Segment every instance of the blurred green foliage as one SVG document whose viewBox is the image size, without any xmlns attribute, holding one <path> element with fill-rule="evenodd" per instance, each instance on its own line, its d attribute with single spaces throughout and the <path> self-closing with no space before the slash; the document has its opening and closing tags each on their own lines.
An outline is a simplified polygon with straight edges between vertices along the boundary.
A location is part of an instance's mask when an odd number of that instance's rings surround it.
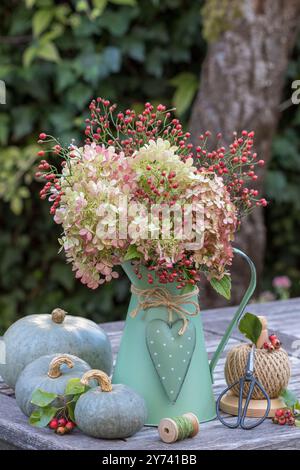
<svg viewBox="0 0 300 470">
<path fill-rule="evenodd" d="M 188 2 L 184 0 L 80 0 L 76 1 L 32 0 L 2 0 L 0 6 L 1 29 L 0 36 L 0 79 L 5 81 L 7 90 L 6 105 L 0 106 L 0 299 L 0 332 L 18 317 L 35 312 L 47 312 L 58 305 L 73 313 L 88 316 L 97 321 L 120 319 L 125 314 L 129 290 L 127 281 L 124 277 L 93 292 L 75 280 L 70 266 L 65 264 L 64 254 L 57 255 L 59 230 L 50 217 L 48 203 L 37 198 L 40 186 L 34 179 L 35 141 L 42 129 L 58 137 L 66 144 L 73 138 L 80 142 L 87 104 L 94 96 L 104 96 L 116 101 L 123 107 L 130 105 L 139 108 L 143 102 L 150 100 L 177 106 L 181 118 L 186 117 L 198 85 L 198 77 L 205 50 L 205 43 L 201 36 L 201 1 Z"/>
<path fill-rule="evenodd" d="M 273 155 L 268 170 L 265 187 L 266 195 L 270 201 L 270 205 L 266 212 L 267 237 L 266 276 L 266 287 L 270 287 L 272 277 L 283 274 L 290 276 L 292 283 L 291 296 L 300 296 L 300 245 L 299 241 L 300 227 L 300 105 L 293 105 L 291 102 L 281 116 L 280 127 L 273 143 Z M 297 43 L 288 67 L 283 101 L 290 99 L 295 90 L 291 88 L 293 81 L 300 79 L 300 37 Z"/>
<path fill-rule="evenodd" d="M 88 316 L 98 322 L 119 319 L 126 313 L 129 288 L 126 278 L 108 284 L 93 292 L 75 280 L 70 266 L 65 264 L 64 254 L 57 255 L 59 229 L 53 222 L 46 202 L 41 202 L 37 196 L 41 186 L 33 179 L 37 136 L 42 130 L 57 136 L 66 144 L 73 138 L 80 142 L 87 105 L 94 96 L 104 96 L 119 103 L 124 108 L 130 105 L 138 109 L 146 101 L 176 105 L 178 115 L 187 123 L 192 102 L 198 87 L 198 78 L 206 49 L 200 12 L 203 7 L 204 1 L 170 0 L 2 0 L 0 6 L 0 80 L 5 80 L 7 91 L 7 104 L 0 107 L 0 333 L 19 317 L 29 313 L 46 312 L 59 305 L 71 313 Z M 267 212 L 269 235 L 266 274 L 266 286 L 274 274 L 289 274 L 295 282 L 294 294 L 299 294 L 299 267 L 300 249 L 298 241 L 299 227 L 299 151 L 300 139 L 297 135 L 300 121 L 299 109 L 295 107 L 292 113 L 285 111 L 280 131 L 274 142 L 274 157 L 267 180 L 267 194 L 273 202 Z M 223 31 L 218 15 L 215 22 L 209 12 L 214 12 L 215 0 L 208 0 L 204 28 L 208 40 Z M 287 82 L 286 97 L 291 95 L 290 82 L 299 76 L 300 61 L 296 56 L 291 62 Z"/>
</svg>

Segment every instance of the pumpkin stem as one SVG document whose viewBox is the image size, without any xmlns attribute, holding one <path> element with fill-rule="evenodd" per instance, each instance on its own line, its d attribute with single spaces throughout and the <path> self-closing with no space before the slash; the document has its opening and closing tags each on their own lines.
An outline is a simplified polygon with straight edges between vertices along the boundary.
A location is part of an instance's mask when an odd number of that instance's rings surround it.
<svg viewBox="0 0 300 470">
<path fill-rule="evenodd" d="M 56 308 L 52 311 L 51 316 L 52 321 L 58 324 L 63 323 L 64 320 L 67 313 L 67 312 L 60 308 Z"/>
<path fill-rule="evenodd" d="M 105 372 L 98 370 L 90 370 L 84 374 L 80 382 L 84 385 L 88 385 L 88 384 L 91 379 L 95 379 L 98 383 L 100 387 L 103 392 L 111 392 L 112 390 L 112 386 L 111 381 L 107 374 Z"/>
<path fill-rule="evenodd" d="M 60 377 L 62 374 L 60 368 L 62 364 L 66 364 L 68 368 L 73 368 L 74 364 L 72 360 L 67 356 L 63 355 L 59 355 L 52 360 L 49 365 L 48 375 L 49 377 L 54 379 Z"/>
</svg>

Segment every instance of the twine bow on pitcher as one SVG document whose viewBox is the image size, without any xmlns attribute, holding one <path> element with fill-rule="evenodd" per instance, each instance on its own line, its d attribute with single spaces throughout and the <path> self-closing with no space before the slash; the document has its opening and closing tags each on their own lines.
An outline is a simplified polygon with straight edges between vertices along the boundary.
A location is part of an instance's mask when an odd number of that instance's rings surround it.
<svg viewBox="0 0 300 470">
<path fill-rule="evenodd" d="M 171 293 L 163 287 L 159 287 L 151 289 L 139 289 L 132 285 L 130 291 L 138 297 L 138 305 L 130 314 L 131 318 L 135 318 L 139 311 L 162 306 L 166 307 L 168 312 L 168 322 L 172 324 L 173 318 L 173 311 L 183 320 L 183 325 L 178 332 L 179 336 L 184 334 L 188 325 L 188 317 L 195 317 L 200 311 L 199 304 L 190 299 L 199 293 L 199 289 L 197 287 L 191 292 L 180 295 L 175 295 Z M 191 313 L 181 305 L 192 305 L 195 309 L 194 313 Z"/>
</svg>

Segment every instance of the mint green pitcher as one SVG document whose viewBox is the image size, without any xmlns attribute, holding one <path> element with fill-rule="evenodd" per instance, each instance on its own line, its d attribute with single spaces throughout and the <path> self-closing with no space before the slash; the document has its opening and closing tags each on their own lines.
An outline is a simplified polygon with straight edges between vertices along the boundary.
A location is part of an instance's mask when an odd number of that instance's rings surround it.
<svg viewBox="0 0 300 470">
<path fill-rule="evenodd" d="M 188 327 L 184 334 L 180 333 L 183 322 L 182 316 L 173 311 L 173 321 L 168 323 L 170 313 L 166 305 L 154 306 L 143 309 L 139 308 L 140 304 L 140 299 L 136 292 L 132 294 L 120 347 L 112 379 L 113 383 L 123 383 L 135 390 L 145 399 L 148 410 L 147 425 L 157 425 L 162 418 L 176 416 L 191 412 L 197 416 L 200 422 L 204 422 L 214 419 L 216 415 L 215 401 L 212 388 L 213 378 L 213 372 L 219 358 L 223 351 L 234 328 L 243 314 L 244 310 L 256 287 L 256 271 L 253 263 L 248 256 L 238 249 L 233 251 L 246 260 L 250 268 L 251 277 L 249 286 L 212 359 L 209 363 L 206 351 L 201 317 L 201 313 L 195 314 L 195 305 L 198 305 L 197 289 L 182 307 L 187 314 Z M 151 286 L 146 281 L 147 276 L 138 279 L 130 262 L 125 262 L 123 268 L 135 288 L 134 292 L 141 290 L 157 289 L 158 283 Z M 178 291 L 174 284 L 168 284 L 163 287 L 168 290 L 169 296 L 176 302 Z M 163 340 L 158 339 L 163 334 Z M 161 368 L 166 371 L 161 373 Z M 169 329 L 164 325 L 168 324 Z"/>
</svg>

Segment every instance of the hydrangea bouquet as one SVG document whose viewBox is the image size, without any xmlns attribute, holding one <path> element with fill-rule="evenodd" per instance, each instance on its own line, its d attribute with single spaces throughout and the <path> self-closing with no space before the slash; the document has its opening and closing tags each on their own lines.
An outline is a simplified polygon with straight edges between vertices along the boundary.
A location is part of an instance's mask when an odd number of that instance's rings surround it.
<svg viewBox="0 0 300 470">
<path fill-rule="evenodd" d="M 254 133 L 245 131 L 238 135 L 234 132 L 232 144 L 226 149 L 222 145 L 222 136 L 217 134 L 217 148 L 212 151 L 210 144 L 210 132 L 200 135 L 196 144 L 192 144 L 190 133 L 184 132 L 182 124 L 161 104 L 156 107 L 147 102 L 142 112 L 138 113 L 131 109 L 117 113 L 116 105 L 103 98 L 98 98 L 90 103 L 90 119 L 86 119 L 85 142 L 82 148 L 73 142 L 65 149 L 56 138 L 42 132 L 39 137 L 41 162 L 36 176 L 46 182 L 40 193 L 42 199 L 48 198 L 51 203 L 50 211 L 56 223 L 62 225 L 63 232 L 59 241 L 78 278 L 90 288 L 95 289 L 101 284 L 119 276 L 115 267 L 129 260 L 133 262 L 138 278 L 146 274 L 148 284 L 158 281 L 162 284 L 174 283 L 180 292 L 192 289 L 199 279 L 199 273 L 203 272 L 216 289 L 220 283 L 228 284 L 230 280 L 228 269 L 232 261 L 233 253 L 231 244 L 243 216 L 258 205 L 266 205 L 265 199 L 259 198 L 257 190 L 247 188 L 247 182 L 257 180 L 255 168 L 264 164 L 252 150 Z"/>
</svg>

